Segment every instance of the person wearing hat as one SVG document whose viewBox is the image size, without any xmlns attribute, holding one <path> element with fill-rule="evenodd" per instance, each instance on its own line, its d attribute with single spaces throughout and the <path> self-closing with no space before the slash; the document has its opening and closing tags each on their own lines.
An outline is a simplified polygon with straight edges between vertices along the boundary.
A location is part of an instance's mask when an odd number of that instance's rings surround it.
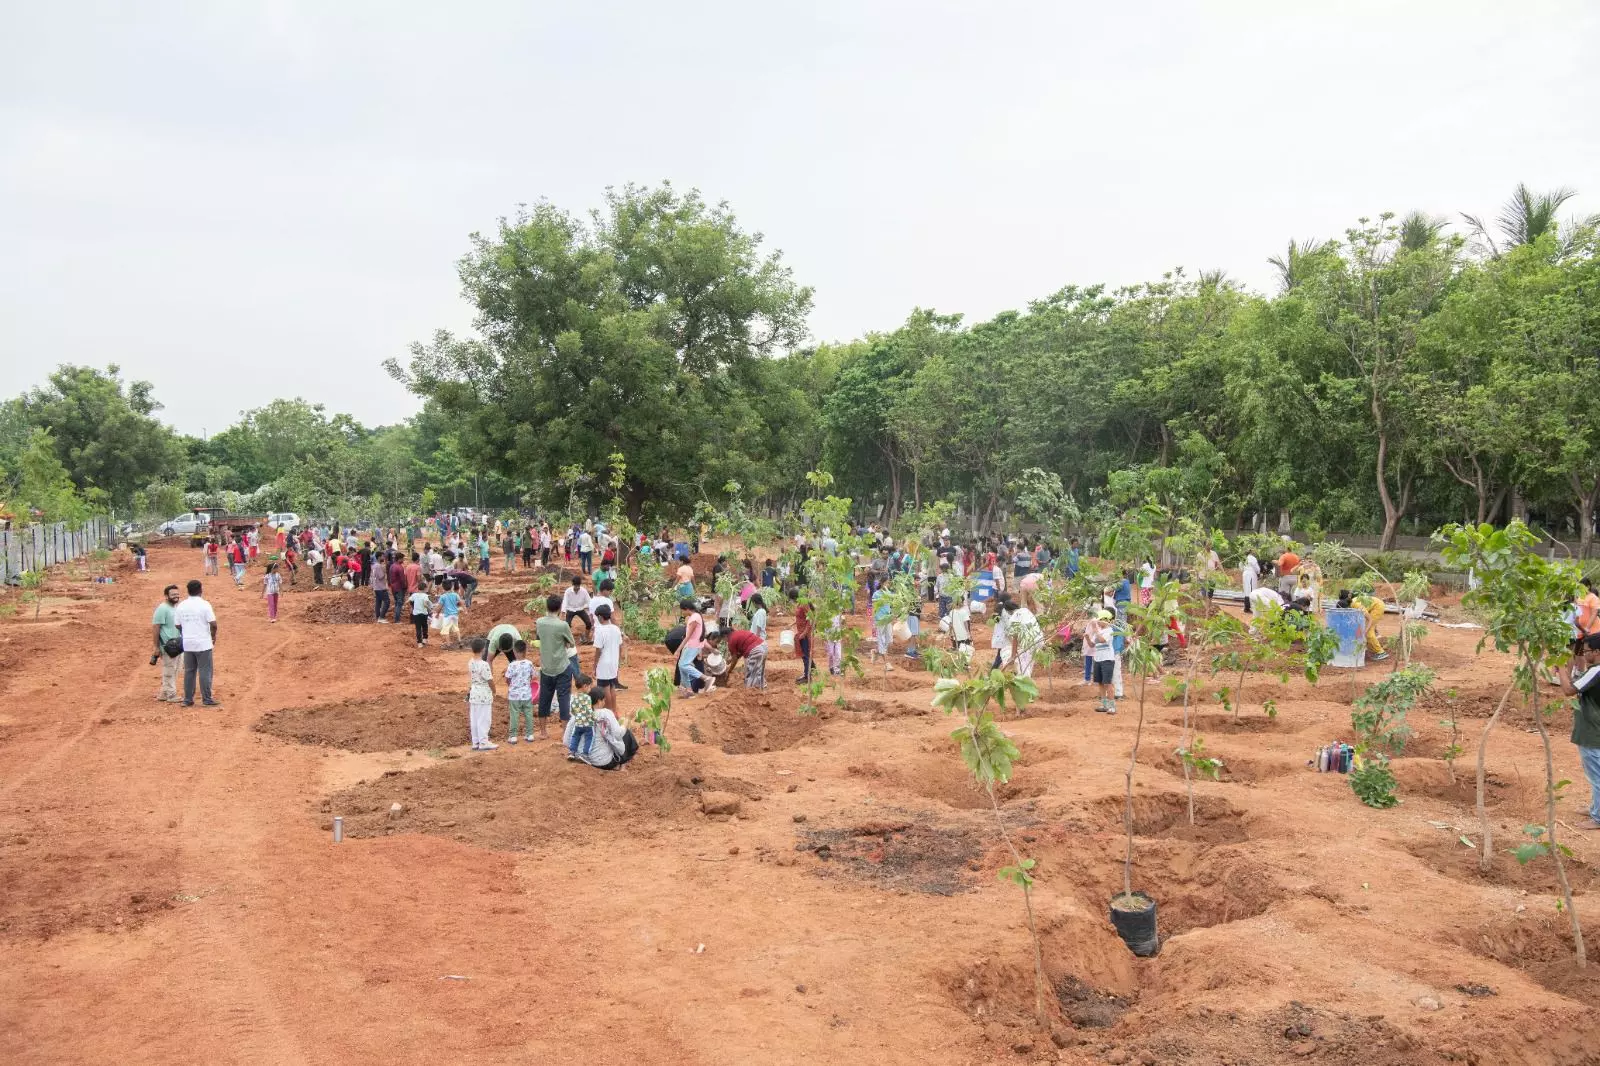
<svg viewBox="0 0 1600 1066">
<path fill-rule="evenodd" d="M 1099 702 L 1096 712 L 1116 714 L 1115 702 L 1110 698 L 1116 663 L 1114 619 L 1114 612 L 1102 608 L 1088 621 L 1085 631 L 1085 638 L 1091 648 L 1092 664 L 1092 679 L 1099 689 Z"/>
</svg>

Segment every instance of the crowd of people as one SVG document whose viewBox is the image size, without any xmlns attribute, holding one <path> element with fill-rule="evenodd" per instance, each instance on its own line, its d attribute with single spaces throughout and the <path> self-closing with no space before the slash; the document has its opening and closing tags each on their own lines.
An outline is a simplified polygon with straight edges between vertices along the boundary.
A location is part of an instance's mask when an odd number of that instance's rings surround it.
<svg viewBox="0 0 1600 1066">
<path fill-rule="evenodd" d="M 275 622 L 285 584 L 370 590 L 375 622 L 411 621 L 415 644 L 461 639 L 461 617 L 498 553 L 505 571 L 565 564 L 578 569 L 527 635 L 506 623 L 469 642 L 468 733 L 474 750 L 493 751 L 494 664 L 503 659 L 508 744 L 548 739 L 550 717 L 558 717 L 566 757 L 600 768 L 621 769 L 638 751 L 638 740 L 616 714 L 623 636 L 615 580 L 619 563 L 659 566 L 679 595 L 679 622 L 662 641 L 672 655 L 679 698 L 691 698 L 727 683 L 740 666 L 745 687 L 765 688 L 771 608 L 784 603 L 794 615 L 780 645 L 791 648 L 802 666 L 796 684 L 811 683 L 817 622 L 802 591 L 816 553 L 834 557 L 842 547 L 828 529 L 794 535 L 794 550 L 774 559 L 720 555 L 707 575 L 695 574 L 698 535 L 675 539 L 667 528 L 623 542 L 599 520 L 558 526 L 546 521 L 467 523 L 442 515 L 420 526 L 368 529 L 316 525 L 271 531 L 223 531 L 202 547 L 203 576 L 220 576 L 224 559 L 237 590 L 266 551 L 261 586 L 269 621 Z M 870 524 L 852 529 L 851 562 L 872 618 L 868 657 L 886 662 L 897 633 L 909 660 L 921 657 L 924 616 L 931 607 L 948 648 L 971 663 L 975 615 L 990 615 L 991 666 L 1031 677 L 1039 651 L 1053 638 L 1061 651 L 1082 648 L 1084 684 L 1098 687 L 1097 711 L 1113 714 L 1124 693 L 1122 675 L 1131 603 L 1148 604 L 1159 574 L 1152 560 L 1116 576 L 1084 614 L 1079 629 L 1065 623 L 1049 634 L 1041 623 L 1040 582 L 1049 573 L 1078 576 L 1084 552 L 1076 537 L 1059 546 L 1046 538 L 974 537 L 957 544 L 948 531 L 902 543 Z M 167 587 L 152 616 L 153 663 L 161 666 L 160 700 L 216 707 L 212 687 L 217 618 L 199 580 Z M 1323 609 L 1324 578 L 1317 566 L 1286 545 L 1273 559 L 1247 552 L 1240 569 L 1245 614 L 1308 615 Z M 1573 740 L 1600 740 L 1600 595 L 1588 581 L 1567 614 L 1582 677 L 1551 678 L 1582 701 Z M 1361 612 L 1368 659 L 1388 658 L 1377 630 L 1386 605 L 1375 595 L 1338 588 L 1333 608 Z M 828 620 L 823 641 L 829 673 L 843 670 L 843 611 Z M 1213 550 L 1199 560 L 1199 591 L 1211 597 L 1222 577 L 1221 561 Z M 1588 776 L 1600 783 L 1600 744 L 1581 745 Z M 1160 641 L 1182 649 L 1188 638 L 1176 615 Z M 890 601 L 907 575 L 917 593 L 909 610 Z M 589 669 L 580 664 L 582 645 L 594 649 Z M 713 594 L 700 596 L 696 577 L 707 579 Z M 1600 824 L 1599 783 L 1592 817 Z"/>
</svg>

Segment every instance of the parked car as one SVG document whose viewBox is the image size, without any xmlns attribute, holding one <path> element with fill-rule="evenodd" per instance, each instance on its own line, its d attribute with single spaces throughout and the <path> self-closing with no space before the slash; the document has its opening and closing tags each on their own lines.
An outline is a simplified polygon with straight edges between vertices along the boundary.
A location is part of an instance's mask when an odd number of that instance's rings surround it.
<svg viewBox="0 0 1600 1066">
<path fill-rule="evenodd" d="M 191 512 L 177 516 L 158 527 L 158 532 L 163 535 L 193 535 L 203 533 L 209 529 L 210 519 L 208 514 Z"/>
<path fill-rule="evenodd" d="M 270 513 L 267 517 L 267 524 L 275 529 L 281 528 L 290 529 L 300 525 L 300 518 L 296 513 L 290 512 Z"/>
</svg>

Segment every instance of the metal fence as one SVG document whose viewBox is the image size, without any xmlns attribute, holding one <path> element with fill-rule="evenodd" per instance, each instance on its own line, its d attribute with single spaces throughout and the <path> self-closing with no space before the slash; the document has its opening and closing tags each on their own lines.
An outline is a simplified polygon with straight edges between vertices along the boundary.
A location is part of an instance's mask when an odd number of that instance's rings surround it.
<svg viewBox="0 0 1600 1066">
<path fill-rule="evenodd" d="M 84 556 L 97 549 L 111 546 L 114 531 L 108 518 L 93 518 L 74 530 L 65 523 L 45 525 L 37 524 L 7 531 L 0 531 L 0 581 L 9 584 L 25 571 L 38 570 Z"/>
</svg>

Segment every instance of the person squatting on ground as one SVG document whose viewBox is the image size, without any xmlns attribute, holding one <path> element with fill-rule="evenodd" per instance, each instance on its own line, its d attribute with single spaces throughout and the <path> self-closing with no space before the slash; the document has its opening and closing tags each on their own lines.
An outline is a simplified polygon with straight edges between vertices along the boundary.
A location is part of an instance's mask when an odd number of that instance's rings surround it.
<svg viewBox="0 0 1600 1066">
<path fill-rule="evenodd" d="M 471 658 L 469 662 L 469 690 L 468 694 L 469 718 L 469 731 L 472 749 L 476 751 L 493 750 L 499 747 L 488 740 L 491 721 L 494 696 L 492 671 L 487 654 L 488 642 L 483 638 L 475 638 L 471 644 Z"/>
<path fill-rule="evenodd" d="M 161 687 L 156 700 L 171 703 L 180 703 L 181 699 L 177 691 L 177 677 L 184 660 L 184 653 L 181 632 L 176 622 L 175 609 L 179 602 L 179 586 L 172 584 L 163 589 L 163 601 L 157 605 L 152 616 L 155 644 L 155 655 L 152 659 L 152 664 L 159 662 L 161 666 Z"/>
<path fill-rule="evenodd" d="M 583 575 L 574 575 L 571 579 L 571 587 L 565 591 L 560 606 L 569 627 L 576 618 L 584 623 L 586 640 L 592 640 L 593 626 L 589 613 L 590 595 L 583 585 Z"/>
<path fill-rule="evenodd" d="M 616 717 L 612 709 L 599 703 L 604 696 L 599 686 L 594 686 L 588 693 L 574 697 L 571 716 L 564 730 L 563 741 L 569 760 L 580 761 L 597 768 L 619 770 L 634 757 L 638 749 L 637 739 Z"/>
<path fill-rule="evenodd" d="M 197 677 L 204 707 L 217 707 L 221 704 L 214 699 L 212 690 L 214 645 L 218 629 L 216 616 L 212 607 L 202 596 L 202 584 L 198 579 L 187 582 L 187 597 L 174 610 L 175 621 L 180 630 L 183 650 L 184 678 L 183 706 L 193 706 Z"/>
<path fill-rule="evenodd" d="M 767 645 L 759 635 L 750 630 L 734 629 L 724 634 L 719 632 L 716 636 L 708 638 L 708 645 L 715 646 L 726 636 L 729 672 L 742 660 L 746 663 L 744 682 L 746 688 L 765 689 L 765 669 Z"/>
</svg>

